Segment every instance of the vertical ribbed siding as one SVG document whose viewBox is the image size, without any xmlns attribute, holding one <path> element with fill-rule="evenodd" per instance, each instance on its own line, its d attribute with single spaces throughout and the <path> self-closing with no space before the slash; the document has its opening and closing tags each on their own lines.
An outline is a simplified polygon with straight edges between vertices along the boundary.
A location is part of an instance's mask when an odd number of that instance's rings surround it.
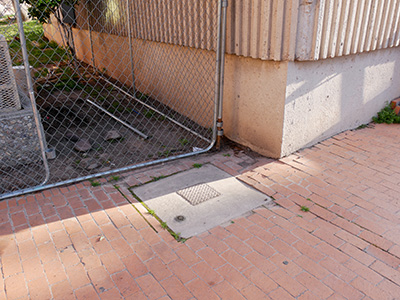
<svg viewBox="0 0 400 300">
<path fill-rule="evenodd" d="M 317 60 L 399 46 L 400 42 L 400 0 L 230 0 L 228 8 L 227 33 L 227 53 L 240 56 L 266 60 Z M 126 11 L 126 0 L 86 0 L 79 3 L 85 3 L 88 8 L 82 12 L 90 16 L 78 18 L 78 25 L 86 29 L 88 19 L 93 30 L 117 35 L 128 36 L 128 12 L 131 25 L 133 38 L 210 50 L 215 50 L 216 46 L 217 10 L 218 0 L 194 0 L 190 1 L 174 0 L 130 0 L 130 12 Z"/>
<path fill-rule="evenodd" d="M 229 2 L 227 53 L 267 60 L 317 60 L 399 46 L 400 42 L 400 0 L 277 0 L 238 0 Z"/>
<path fill-rule="evenodd" d="M 298 0 L 238 0 L 229 2 L 227 32 L 227 52 L 230 54 L 267 60 L 285 60 L 294 58 L 295 40 L 297 21 Z"/>
<path fill-rule="evenodd" d="M 320 0 L 315 7 L 314 15 L 310 16 L 314 19 L 314 26 L 311 31 L 313 37 L 311 51 L 304 53 L 296 53 L 296 59 L 301 60 L 314 60 L 330 58 L 380 49 L 397 46 L 399 45 L 400 0 Z M 297 39 L 297 43 L 307 43 L 311 41 L 305 40 Z"/>
<path fill-rule="evenodd" d="M 215 50 L 216 46 L 216 37 L 217 1 L 211 0 L 204 1 L 202 0 L 191 1 L 171 0 L 167 1 L 163 0 L 143 0 L 139 1 L 132 1 L 130 16 L 132 28 L 132 38 L 141 39 L 196 48 L 211 50 Z"/>
<path fill-rule="evenodd" d="M 127 9 L 127 0 L 87 0 L 81 2 L 76 8 L 79 16 L 77 22 L 79 28 L 87 29 L 90 25 L 92 29 L 97 32 L 102 32 L 122 36 L 128 36 L 128 19 L 131 23 L 131 34 L 133 38 L 165 43 L 197 48 L 211 50 L 215 50 L 217 37 L 216 36 L 217 8 L 218 0 L 196 0 L 192 1 L 172 0 L 130 0 L 129 11 Z M 81 17 L 85 14 L 90 16 L 86 18 Z"/>
</svg>

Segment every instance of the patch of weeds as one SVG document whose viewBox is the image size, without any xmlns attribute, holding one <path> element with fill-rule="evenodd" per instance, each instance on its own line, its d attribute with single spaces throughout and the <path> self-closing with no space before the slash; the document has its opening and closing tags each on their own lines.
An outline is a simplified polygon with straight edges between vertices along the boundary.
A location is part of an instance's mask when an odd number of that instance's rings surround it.
<svg viewBox="0 0 400 300">
<path fill-rule="evenodd" d="M 224 157 L 228 157 L 232 156 L 228 153 L 223 154 Z"/>
<path fill-rule="evenodd" d="M 172 153 L 171 152 L 170 150 L 165 150 L 167 151 L 159 152 L 157 153 L 159 157 L 164 157 L 162 156 L 166 157 L 170 157 L 168 156 Z"/>
<path fill-rule="evenodd" d="M 167 223 L 163 221 L 160 223 L 160 224 L 163 229 L 164 229 L 168 228 Z"/>
<path fill-rule="evenodd" d="M 155 211 L 151 209 L 148 209 L 148 213 L 153 216 L 155 216 Z"/>
<path fill-rule="evenodd" d="M 382 123 L 390 124 L 395 123 L 400 123 L 400 116 L 396 115 L 394 111 L 391 107 L 389 103 L 388 105 L 383 108 L 379 113 L 378 111 L 377 117 L 374 117 L 372 118 L 374 122 L 379 124 Z"/>
<path fill-rule="evenodd" d="M 309 198 L 308 198 L 305 200 L 311 201 L 313 201 Z"/>
<path fill-rule="evenodd" d="M 152 110 L 146 110 L 144 113 L 144 115 L 145 117 L 150 119 L 151 118 L 154 116 L 155 112 Z"/>
<path fill-rule="evenodd" d="M 56 64 L 62 61 L 70 61 L 71 56 L 66 49 L 58 45 L 54 42 L 49 42 L 44 36 L 43 26 L 37 21 L 29 21 L 24 23 L 24 30 L 27 42 L 26 45 L 29 55 L 29 63 L 35 68 L 45 65 Z M 23 65 L 21 45 L 19 39 L 15 38 L 18 34 L 18 26 L 15 22 L 14 24 L 0 24 L 0 31 L 4 34 L 9 45 L 10 52 L 14 65 Z"/>
<path fill-rule="evenodd" d="M 102 184 L 98 181 L 94 180 L 90 180 L 90 182 L 93 187 L 99 186 Z"/>
<path fill-rule="evenodd" d="M 114 188 L 118 190 L 120 189 L 120 186 L 118 185 L 114 185 Z"/>
<path fill-rule="evenodd" d="M 120 138 L 107 140 L 109 143 L 113 144 L 121 142 L 125 140 L 125 138 L 123 137 Z"/>
<path fill-rule="evenodd" d="M 76 161 L 75 159 L 75 164 L 78 165 L 80 164 L 81 160 L 82 159 L 77 159 Z"/>
<path fill-rule="evenodd" d="M 162 116 L 159 116 L 158 120 L 160 121 L 164 121 L 166 118 L 167 117 L 160 115 Z"/>
<path fill-rule="evenodd" d="M 187 238 L 182 238 L 180 235 L 182 234 L 178 232 L 179 233 L 176 233 L 172 231 L 170 231 L 170 234 L 174 237 L 176 241 L 183 243 L 185 243 L 187 240 Z"/>
<path fill-rule="evenodd" d="M 138 91 L 139 92 L 136 92 L 135 96 L 140 100 L 148 100 L 150 97 L 149 96 Z"/>
<path fill-rule="evenodd" d="M 161 179 L 166 178 L 166 176 L 162 175 L 161 176 L 155 177 L 153 176 L 151 177 L 153 182 L 156 181 L 160 180 Z"/>
<path fill-rule="evenodd" d="M 116 181 L 118 181 L 120 178 L 120 176 L 114 175 L 115 176 L 111 176 L 111 180 Z"/>
<path fill-rule="evenodd" d="M 303 216 L 299 214 L 297 214 L 297 217 L 303 218 Z"/>
<path fill-rule="evenodd" d="M 43 78 L 47 76 L 48 76 L 49 72 L 50 71 L 46 68 L 41 68 L 43 69 L 36 69 L 39 70 L 35 72 L 34 75 L 35 78 Z"/>
<path fill-rule="evenodd" d="M 358 130 L 363 129 L 368 127 L 368 124 L 363 124 L 359 126 L 354 130 Z"/>
<path fill-rule="evenodd" d="M 182 138 L 180 139 L 179 140 L 180 144 L 183 146 L 187 145 L 189 142 L 186 138 Z"/>
<path fill-rule="evenodd" d="M 202 166 L 202 164 L 196 163 L 192 165 L 194 166 L 192 167 L 197 168 L 201 168 Z"/>
<path fill-rule="evenodd" d="M 231 224 L 234 224 L 236 222 L 232 221 L 231 220 Z"/>
<path fill-rule="evenodd" d="M 63 80 L 62 78 L 53 86 L 57 89 L 63 91 L 70 91 L 80 89 L 80 85 L 78 83 L 75 79 L 76 78 L 70 78 L 66 80 Z"/>
<path fill-rule="evenodd" d="M 309 207 L 305 206 L 301 206 L 300 209 L 301 211 L 305 212 L 309 212 L 310 211 Z"/>
</svg>

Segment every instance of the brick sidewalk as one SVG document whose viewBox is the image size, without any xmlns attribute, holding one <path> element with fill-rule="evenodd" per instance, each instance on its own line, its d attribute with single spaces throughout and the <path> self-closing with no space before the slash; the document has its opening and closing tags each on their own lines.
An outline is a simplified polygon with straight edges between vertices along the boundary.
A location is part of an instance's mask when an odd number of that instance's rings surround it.
<svg viewBox="0 0 400 300">
<path fill-rule="evenodd" d="M 117 183 L 103 179 L 101 186 L 93 187 L 87 182 L 37 193 L 0 202 L 0 252 L 1 258 L 0 299 L 260 299 L 400 299 L 400 173 L 398 149 L 400 142 L 400 125 L 377 125 L 373 128 L 346 132 L 281 160 L 271 160 L 230 150 L 216 154 L 209 154 L 123 174 Z M 191 168 L 194 163 L 211 163 L 244 181 L 274 198 L 277 205 L 271 208 L 262 207 L 247 215 L 181 243 L 176 242 L 172 237 L 130 194 L 128 187 L 149 182 L 153 177 L 165 176 Z"/>
</svg>

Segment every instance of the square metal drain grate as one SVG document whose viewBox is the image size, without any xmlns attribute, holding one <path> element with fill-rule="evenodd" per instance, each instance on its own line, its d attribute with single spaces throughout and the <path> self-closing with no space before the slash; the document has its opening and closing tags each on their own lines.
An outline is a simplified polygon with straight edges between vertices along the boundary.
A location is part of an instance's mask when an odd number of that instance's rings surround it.
<svg viewBox="0 0 400 300">
<path fill-rule="evenodd" d="M 206 184 L 200 184 L 194 186 L 177 191 L 176 193 L 181 196 L 186 200 L 192 205 L 194 206 L 206 201 L 212 199 L 221 195 L 221 194 L 208 185 Z"/>
</svg>

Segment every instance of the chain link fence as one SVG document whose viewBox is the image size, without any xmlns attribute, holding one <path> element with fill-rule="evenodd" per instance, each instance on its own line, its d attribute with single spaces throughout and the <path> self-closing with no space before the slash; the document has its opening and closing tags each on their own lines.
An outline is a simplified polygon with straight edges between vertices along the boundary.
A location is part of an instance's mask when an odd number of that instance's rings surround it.
<svg viewBox="0 0 400 300">
<path fill-rule="evenodd" d="M 4 0 L 0 6 L 0 148 L 0 198 L 89 178 L 203 152 L 212 147 L 216 136 L 216 121 L 221 89 L 221 0 L 170 1 L 156 0 L 58 0 L 40 1 L 24 0 L 22 6 L 12 0 Z"/>
</svg>

